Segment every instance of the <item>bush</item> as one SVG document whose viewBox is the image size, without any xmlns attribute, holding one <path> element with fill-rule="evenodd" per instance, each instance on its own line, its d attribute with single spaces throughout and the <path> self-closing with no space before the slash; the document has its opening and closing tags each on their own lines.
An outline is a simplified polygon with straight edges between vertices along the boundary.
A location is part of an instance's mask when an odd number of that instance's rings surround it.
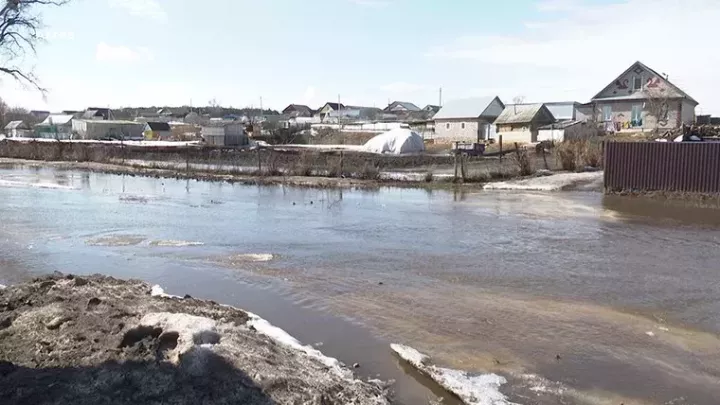
<svg viewBox="0 0 720 405">
<path fill-rule="evenodd" d="M 595 168 L 602 166 L 602 146 L 601 142 L 588 140 L 583 142 L 581 152 L 581 158 L 584 166 L 587 166 Z"/>
<path fill-rule="evenodd" d="M 560 165 L 563 170 L 570 171 L 577 171 L 577 148 L 574 142 L 565 142 L 560 144 L 555 147 L 555 154 L 556 158 Z"/>
<path fill-rule="evenodd" d="M 528 152 L 526 148 L 518 148 L 514 154 L 512 154 L 512 160 L 517 166 L 519 170 L 520 176 L 527 176 L 533 174 L 535 171 L 531 160 Z"/>
</svg>

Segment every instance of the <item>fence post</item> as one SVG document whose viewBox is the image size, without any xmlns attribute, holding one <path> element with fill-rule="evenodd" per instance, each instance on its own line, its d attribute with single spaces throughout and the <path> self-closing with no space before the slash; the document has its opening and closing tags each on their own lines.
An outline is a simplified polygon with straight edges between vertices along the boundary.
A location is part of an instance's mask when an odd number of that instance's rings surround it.
<svg viewBox="0 0 720 405">
<path fill-rule="evenodd" d="M 340 151 L 340 169 L 338 175 L 339 177 L 343 177 L 344 171 L 344 152 L 342 151 Z"/>
<path fill-rule="evenodd" d="M 457 181 L 458 175 L 458 155 L 456 151 L 454 153 L 454 181 Z"/>
<path fill-rule="evenodd" d="M 257 157 L 258 171 L 257 175 L 262 175 L 262 165 L 260 153 L 260 147 L 257 147 L 256 151 Z"/>
<path fill-rule="evenodd" d="M 549 166 L 547 161 L 545 148 L 543 144 L 541 142 L 540 146 L 541 144 L 542 155 L 546 171 L 547 170 L 549 170 Z"/>
<path fill-rule="evenodd" d="M 460 154 L 461 168 L 461 174 L 463 182 L 466 180 L 466 176 L 465 163 L 466 157 L 464 154 Z"/>
<path fill-rule="evenodd" d="M 502 162 L 503 156 L 503 135 L 499 135 L 498 137 L 499 141 L 499 151 L 500 153 L 499 158 L 500 162 Z"/>
</svg>

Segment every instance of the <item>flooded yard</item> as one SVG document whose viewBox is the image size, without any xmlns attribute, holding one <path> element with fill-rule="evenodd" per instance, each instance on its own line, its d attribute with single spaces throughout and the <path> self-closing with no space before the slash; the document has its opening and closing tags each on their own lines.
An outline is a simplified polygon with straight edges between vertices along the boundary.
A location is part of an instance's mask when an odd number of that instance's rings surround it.
<svg viewBox="0 0 720 405">
<path fill-rule="evenodd" d="M 19 167 L 0 168 L 0 284 L 10 284 L 55 271 L 137 278 L 162 285 L 168 293 L 208 298 L 257 313 L 301 340 L 348 364 L 359 363 L 359 375 L 394 380 L 398 404 L 423 404 L 442 392 L 410 371 L 391 354 L 389 343 L 407 344 L 429 354 L 442 366 L 479 373 L 498 373 L 509 380 L 501 389 L 512 402 L 523 404 L 718 404 L 720 387 L 720 211 L 579 192 L 551 193 L 493 191 L 429 191 L 413 189 L 347 190 L 320 190 L 273 186 L 259 187 Z"/>
</svg>

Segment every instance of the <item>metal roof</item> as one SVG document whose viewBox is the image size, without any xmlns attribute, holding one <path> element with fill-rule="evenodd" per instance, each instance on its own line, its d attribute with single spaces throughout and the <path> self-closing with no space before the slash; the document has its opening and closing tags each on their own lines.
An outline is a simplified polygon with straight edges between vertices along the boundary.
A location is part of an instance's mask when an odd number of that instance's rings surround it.
<svg viewBox="0 0 720 405">
<path fill-rule="evenodd" d="M 545 108 L 543 104 L 518 104 L 516 105 L 508 105 L 495 121 L 495 124 L 516 124 L 532 122 L 535 117 Z"/>
<path fill-rule="evenodd" d="M 421 111 L 421 110 L 418 106 L 413 103 L 409 102 L 398 101 L 394 101 L 385 108 L 385 111 L 389 111 L 393 108 L 397 106 L 401 106 L 407 110 L 408 111 Z"/>
<path fill-rule="evenodd" d="M 446 103 L 434 117 L 435 120 L 444 119 L 477 118 L 483 115 L 488 108 L 496 99 L 500 101 L 498 97 L 490 96 L 488 97 L 479 97 L 455 100 Z M 501 105 L 505 106 L 500 102 Z"/>
<path fill-rule="evenodd" d="M 19 129 L 24 129 L 19 127 L 22 127 L 27 128 L 27 125 L 22 120 L 18 120 L 16 121 L 12 121 L 7 124 L 4 129 L 6 130 Z"/>
<path fill-rule="evenodd" d="M 169 123 L 165 122 L 147 122 L 147 126 L 153 131 L 170 131 L 171 129 Z"/>
<path fill-rule="evenodd" d="M 552 103 L 545 103 L 545 105 L 552 114 L 556 120 L 561 121 L 567 120 L 571 120 L 575 118 L 575 110 L 580 103 L 574 102 L 554 102 Z"/>
<path fill-rule="evenodd" d="M 568 120 L 564 121 L 552 124 L 545 125 L 538 128 L 538 129 L 542 130 L 559 129 L 565 129 L 572 126 L 580 124 L 586 124 L 582 121 L 574 120 Z"/>
<path fill-rule="evenodd" d="M 73 115 L 59 114 L 50 114 L 40 125 L 46 126 L 53 125 L 64 125 L 70 123 L 74 117 Z"/>
</svg>

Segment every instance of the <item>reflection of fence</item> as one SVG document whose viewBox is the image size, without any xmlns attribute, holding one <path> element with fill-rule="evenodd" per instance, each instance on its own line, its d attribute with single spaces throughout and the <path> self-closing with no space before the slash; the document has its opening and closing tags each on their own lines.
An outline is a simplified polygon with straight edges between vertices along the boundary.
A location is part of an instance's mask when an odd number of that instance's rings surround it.
<svg viewBox="0 0 720 405">
<path fill-rule="evenodd" d="M 708 193 L 720 193 L 720 142 L 691 142 L 681 143 L 659 142 L 607 142 L 605 146 L 605 188 L 606 192 L 631 191 L 662 191 Z"/>
</svg>

